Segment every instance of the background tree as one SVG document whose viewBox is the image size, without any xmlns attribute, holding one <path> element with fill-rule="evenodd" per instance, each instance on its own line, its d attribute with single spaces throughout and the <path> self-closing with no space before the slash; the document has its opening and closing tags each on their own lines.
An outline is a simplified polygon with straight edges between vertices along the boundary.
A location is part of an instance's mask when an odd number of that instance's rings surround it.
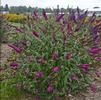
<svg viewBox="0 0 101 100">
<path fill-rule="evenodd" d="M 7 3 L 5 6 L 5 11 L 9 11 L 9 8 Z"/>
</svg>

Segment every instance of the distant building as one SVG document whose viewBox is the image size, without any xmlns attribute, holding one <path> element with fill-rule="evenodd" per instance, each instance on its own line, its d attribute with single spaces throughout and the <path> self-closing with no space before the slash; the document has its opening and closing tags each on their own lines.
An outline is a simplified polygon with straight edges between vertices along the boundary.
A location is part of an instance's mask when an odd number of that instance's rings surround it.
<svg viewBox="0 0 101 100">
<path fill-rule="evenodd" d="M 0 11 L 0 14 L 9 14 L 9 11 Z"/>
<path fill-rule="evenodd" d="M 90 16 L 95 12 L 96 14 L 96 16 L 101 16 L 101 11 L 93 11 L 89 11 L 88 16 Z"/>
</svg>

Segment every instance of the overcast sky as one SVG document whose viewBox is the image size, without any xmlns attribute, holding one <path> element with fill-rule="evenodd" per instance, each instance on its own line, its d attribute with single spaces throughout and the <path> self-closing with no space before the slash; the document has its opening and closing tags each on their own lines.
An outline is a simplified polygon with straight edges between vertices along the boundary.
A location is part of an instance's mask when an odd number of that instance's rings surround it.
<svg viewBox="0 0 101 100">
<path fill-rule="evenodd" d="M 55 7 L 53 8 L 57 7 L 58 4 L 60 7 L 67 8 L 68 4 L 70 6 L 68 7 L 73 7 L 74 8 L 78 6 L 82 9 L 87 9 L 88 8 L 90 10 L 95 10 L 92 8 L 96 6 L 100 7 L 99 9 L 94 9 L 96 10 L 100 10 L 101 12 L 101 4 L 101 0 L 1 0 L 1 5 L 5 6 L 3 5 L 8 4 L 10 6 L 21 6 L 19 5 L 23 6 L 24 6 L 24 5 L 28 7 L 28 6 L 37 7 L 43 7 L 41 8 L 50 7 L 52 8 Z"/>
</svg>

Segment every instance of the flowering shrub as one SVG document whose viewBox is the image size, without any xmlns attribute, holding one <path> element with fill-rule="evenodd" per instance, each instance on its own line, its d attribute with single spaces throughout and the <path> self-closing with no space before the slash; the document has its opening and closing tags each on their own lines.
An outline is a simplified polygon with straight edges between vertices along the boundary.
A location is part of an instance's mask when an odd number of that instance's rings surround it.
<svg viewBox="0 0 101 100">
<path fill-rule="evenodd" d="M 23 20 L 27 18 L 23 15 L 11 14 L 3 14 L 4 17 L 10 22 L 16 22 L 17 23 L 25 21 Z"/>
<path fill-rule="evenodd" d="M 74 11 L 70 11 L 68 15 L 66 15 L 62 14 L 55 17 L 50 17 L 46 15 L 45 11 L 43 11 L 42 15 L 44 16 L 40 18 L 36 12 L 34 12 L 32 16 L 28 16 L 23 26 L 19 29 L 20 28 L 15 28 L 15 29 L 17 33 L 17 39 L 16 43 L 8 45 L 8 46 L 14 50 L 14 55 L 16 52 L 17 58 L 17 59 L 10 64 L 11 70 L 15 72 L 14 76 L 16 79 L 16 84 L 20 84 L 21 88 L 33 94 L 44 97 L 51 98 L 55 96 L 65 96 L 70 93 L 73 94 L 80 92 L 80 90 L 85 90 L 90 84 L 90 80 L 88 76 L 91 69 L 97 66 L 100 66 L 101 56 L 98 54 L 101 54 L 101 48 L 99 43 L 101 38 L 101 34 L 99 32 L 100 28 L 99 27 L 100 25 L 98 24 L 94 26 L 93 23 L 96 18 L 94 14 L 90 17 L 88 22 L 84 22 L 87 16 L 87 11 L 84 12 L 84 14 L 80 14 L 79 9 L 77 9 L 77 14 L 76 16 Z"/>
</svg>

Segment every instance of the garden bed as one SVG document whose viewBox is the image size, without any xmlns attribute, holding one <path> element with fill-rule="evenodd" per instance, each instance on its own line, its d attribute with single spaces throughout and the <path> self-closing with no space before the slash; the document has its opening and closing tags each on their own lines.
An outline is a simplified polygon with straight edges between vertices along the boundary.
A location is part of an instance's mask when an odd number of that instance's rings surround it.
<svg viewBox="0 0 101 100">
<path fill-rule="evenodd" d="M 100 30 L 100 23 L 96 23 L 94 13 L 91 18 L 87 19 L 87 11 L 85 11 L 83 15 L 79 15 L 79 10 L 77 7 L 77 11 L 78 15 L 76 19 L 74 11 L 70 11 L 68 16 L 63 14 L 53 17 L 48 17 L 43 9 L 42 15 L 44 16 L 40 17 L 36 14 L 38 13 L 34 12 L 33 16 L 28 16 L 21 26 L 9 23 L 7 28 L 10 33 L 9 35 L 5 34 L 8 40 L 6 45 L 1 43 L 1 77 L 1 94 L 2 100 L 9 99 L 13 100 L 15 96 L 22 100 L 26 98 L 26 100 L 38 99 L 41 100 L 101 100 L 101 67 L 100 69 L 101 63 L 100 64 L 101 56 L 100 57 L 101 50 L 101 46 L 100 42 L 101 38 Z"/>
</svg>

